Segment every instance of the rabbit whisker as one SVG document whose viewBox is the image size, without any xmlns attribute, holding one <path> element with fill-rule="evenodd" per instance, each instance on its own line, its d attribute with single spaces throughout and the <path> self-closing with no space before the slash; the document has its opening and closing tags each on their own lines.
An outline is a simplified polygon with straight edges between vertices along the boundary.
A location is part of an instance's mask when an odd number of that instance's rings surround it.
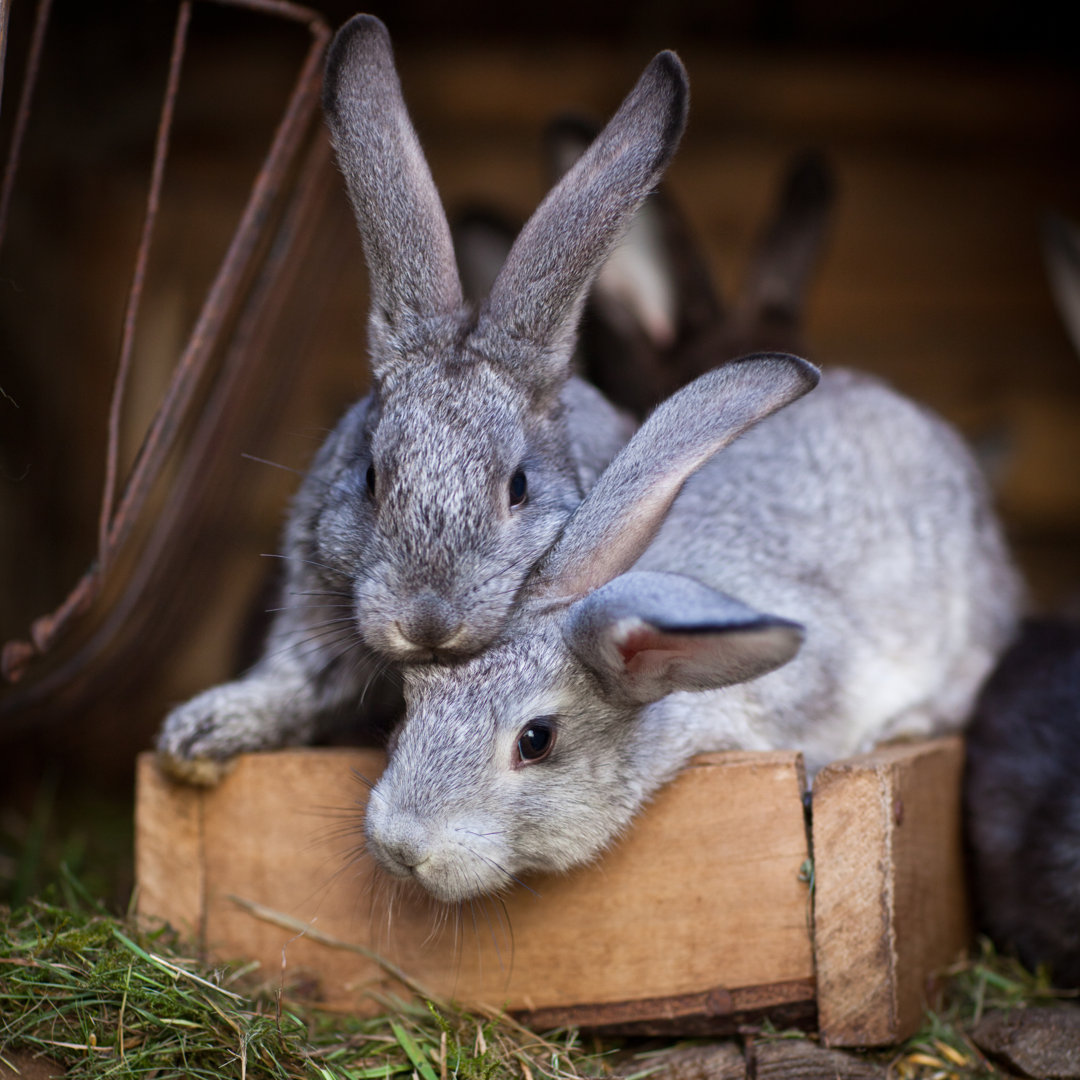
<svg viewBox="0 0 1080 1080">
<path fill-rule="evenodd" d="M 245 459 L 253 462 L 262 464 L 303 477 L 309 475 L 307 471 L 289 466 L 245 452 L 241 452 L 240 456 Z M 324 481 L 325 486 L 330 484 Z M 320 479 L 313 476 L 312 479 Z"/>
<path fill-rule="evenodd" d="M 516 884 L 536 897 L 540 897 L 540 893 L 528 885 L 494 859 L 462 843 L 465 849 L 503 875 L 507 880 Z M 456 831 L 468 831 L 460 829 Z M 479 836 L 483 834 L 472 834 Z"/>
<path fill-rule="evenodd" d="M 293 555 L 288 554 L 263 552 L 259 554 L 259 558 L 269 558 L 315 566 L 326 570 L 338 577 L 343 577 L 345 576 L 340 569 L 331 566 L 316 560 L 306 559 L 300 559 Z"/>
</svg>

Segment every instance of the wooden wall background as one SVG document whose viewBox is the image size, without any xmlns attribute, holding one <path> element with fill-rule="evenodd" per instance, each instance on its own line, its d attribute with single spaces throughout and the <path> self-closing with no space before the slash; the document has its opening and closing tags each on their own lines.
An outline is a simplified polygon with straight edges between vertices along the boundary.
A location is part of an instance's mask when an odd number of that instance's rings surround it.
<svg viewBox="0 0 1080 1080">
<path fill-rule="evenodd" d="M 655 50 L 678 47 L 691 76 L 691 121 L 668 182 L 708 246 L 718 283 L 733 291 L 784 161 L 805 146 L 820 147 L 834 164 L 841 185 L 828 251 L 810 298 L 807 337 L 813 360 L 874 370 L 940 410 L 995 454 L 1000 505 L 1038 607 L 1077 605 L 1080 587 L 1080 366 L 1052 306 L 1038 249 L 1040 216 L 1051 207 L 1080 221 L 1080 77 L 1069 42 L 1042 7 L 945 2 L 931 7 L 813 2 L 629 4 L 617 14 L 589 0 L 516 8 L 481 1 L 451 6 L 405 0 L 380 11 L 395 37 L 405 93 L 447 207 L 483 201 L 523 218 L 543 196 L 540 133 L 553 112 L 572 106 L 608 115 Z M 57 604 L 92 555 L 107 405 L 171 34 L 172 5 L 85 5 L 58 0 L 0 273 L 0 638 L 24 635 L 29 621 Z M 302 32 L 260 17 L 198 4 L 142 327 L 125 444 L 130 455 L 194 317 L 307 43 Z M 162 608 L 169 658 L 111 699 L 89 700 L 78 719 L 41 717 L 20 737 L 3 741 L 12 797 L 31 789 L 41 761 L 59 761 L 66 773 L 127 779 L 134 751 L 147 745 L 166 707 L 235 670 L 239 629 L 259 590 L 295 478 L 240 458 L 237 450 L 221 466 L 243 472 L 246 496 L 212 537 L 191 537 L 201 550 L 199 568 L 174 588 L 186 603 L 183 619 Z M 340 190 L 330 198 L 286 316 L 291 328 L 264 360 L 301 369 L 287 412 L 240 450 L 302 469 L 325 429 L 364 388 L 365 287 L 358 244 Z M 0 139 L 7 137 L 31 8 L 16 2 Z M 335 24 L 353 9 L 336 0 L 323 8 Z"/>
</svg>

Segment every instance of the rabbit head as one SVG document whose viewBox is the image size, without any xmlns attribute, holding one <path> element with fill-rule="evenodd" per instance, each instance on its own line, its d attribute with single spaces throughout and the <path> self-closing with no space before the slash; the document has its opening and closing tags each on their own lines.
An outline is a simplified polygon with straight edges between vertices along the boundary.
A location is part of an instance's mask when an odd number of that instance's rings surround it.
<svg viewBox="0 0 1080 1080">
<path fill-rule="evenodd" d="M 559 540 L 529 578 L 503 641 L 463 664 L 413 666 L 406 674 L 407 717 L 395 735 L 390 762 L 367 804 L 365 828 L 369 852 L 392 876 L 415 879 L 439 899 L 454 901 L 503 888 L 525 871 L 562 870 L 592 858 L 625 827 L 644 799 L 689 757 L 678 732 L 650 733 L 644 706 L 676 691 L 715 688 L 754 678 L 787 662 L 799 649 L 802 628 L 784 619 L 756 611 L 685 576 L 630 570 L 652 539 L 688 476 L 742 432 L 814 387 L 817 369 L 792 356 L 752 357 L 705 375 L 661 405 L 614 461 L 576 511 Z"/>
<path fill-rule="evenodd" d="M 313 540 L 313 557 L 348 582 L 355 596 L 359 632 L 369 647 L 403 660 L 471 654 L 498 635 L 524 577 L 555 539 L 584 493 L 568 436 L 565 395 L 578 317 L 591 279 L 672 155 L 685 123 L 688 95 L 685 71 L 672 52 L 656 56 L 590 151 L 549 195 L 520 234 L 487 300 L 475 311 L 464 305 L 447 219 L 405 108 L 386 28 L 373 16 L 358 15 L 341 28 L 329 50 L 323 104 L 362 239 L 370 278 L 369 342 L 373 392 L 340 425 L 327 452 L 305 525 Z"/>
</svg>

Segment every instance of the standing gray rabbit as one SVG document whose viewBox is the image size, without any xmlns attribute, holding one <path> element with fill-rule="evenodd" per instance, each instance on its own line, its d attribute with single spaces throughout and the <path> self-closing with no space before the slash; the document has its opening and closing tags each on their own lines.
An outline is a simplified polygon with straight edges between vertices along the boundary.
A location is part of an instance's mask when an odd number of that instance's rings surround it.
<svg viewBox="0 0 1080 1080">
<path fill-rule="evenodd" d="M 973 901 L 977 924 L 1001 949 L 1012 950 L 1030 967 L 1046 964 L 1058 985 L 1080 987 L 1080 620 L 1048 617 L 1025 622 L 1016 644 L 1006 653 L 981 694 L 968 734 L 965 782 L 965 818 Z M 1051 285 L 1070 338 L 1080 355 L 1080 230 L 1054 216 L 1045 223 L 1043 243 Z"/>
<path fill-rule="evenodd" d="M 728 749 L 800 748 L 810 770 L 891 737 L 954 731 L 965 721 L 978 687 L 1014 630 L 1019 591 L 980 473 L 961 441 L 946 424 L 869 377 L 837 370 L 817 381 L 817 369 L 795 357 L 763 354 L 707 373 L 661 405 L 614 460 L 525 585 L 502 640 L 462 664 L 414 666 L 405 671 L 406 717 L 365 811 L 366 846 L 381 867 L 449 902 L 501 889 L 527 871 L 561 871 L 592 859 L 624 829 L 641 805 L 696 753 Z"/>
<path fill-rule="evenodd" d="M 569 371 L 578 317 L 592 278 L 673 153 L 685 124 L 688 96 L 685 72 L 672 52 L 658 54 L 589 151 L 548 196 L 520 234 L 486 302 L 476 311 L 464 305 L 446 218 L 404 105 L 387 32 L 379 19 L 361 14 L 342 27 L 328 51 L 324 108 L 363 241 L 371 284 L 370 343 L 373 391 L 352 408 L 322 446 L 295 500 L 285 537 L 286 572 L 282 603 L 263 656 L 245 677 L 204 693 L 169 714 L 158 741 L 165 767 L 197 783 L 217 780 L 223 762 L 239 752 L 309 741 L 322 714 L 343 703 L 358 702 L 385 661 L 452 659 L 476 653 L 500 634 L 525 577 L 560 533 L 571 513 L 633 429 L 633 423 Z"/>
</svg>

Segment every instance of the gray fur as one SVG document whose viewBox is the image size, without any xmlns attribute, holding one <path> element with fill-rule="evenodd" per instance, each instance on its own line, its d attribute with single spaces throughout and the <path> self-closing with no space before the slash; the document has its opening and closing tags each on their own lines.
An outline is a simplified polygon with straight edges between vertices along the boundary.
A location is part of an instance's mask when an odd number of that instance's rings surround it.
<svg viewBox="0 0 1080 1080">
<path fill-rule="evenodd" d="M 503 640 L 480 656 L 454 667 L 413 667 L 406 672 L 407 715 L 366 813 L 367 848 L 389 874 L 414 878 L 437 897 L 452 901 L 503 888 L 524 872 L 564 870 L 593 858 L 619 835 L 645 801 L 696 753 L 729 749 L 800 748 L 811 772 L 832 759 L 865 750 L 884 738 L 954 731 L 963 723 L 981 681 L 1013 633 L 1020 592 L 979 472 L 958 437 L 943 422 L 869 377 L 842 371 L 827 373 L 813 393 L 781 409 L 813 385 L 812 367 L 795 359 L 770 355 L 728 365 L 702 377 L 660 407 L 619 455 L 525 587 Z M 524 729 L 541 717 L 557 717 L 557 738 L 549 758 L 523 765 L 514 750 Z M 604 521 L 631 522 L 641 515 L 630 544 L 616 544 Z M 706 464 L 686 450 L 696 440 L 729 445 Z"/>
<path fill-rule="evenodd" d="M 636 214 L 631 226 L 596 278 L 583 331 L 579 362 L 583 371 L 611 400 L 642 415 L 687 382 L 722 362 L 760 351 L 801 352 L 802 322 L 809 286 L 824 249 L 837 185 L 827 159 L 813 152 L 797 155 L 789 161 L 769 214 L 758 233 L 738 293 L 727 303 L 714 286 L 707 256 L 669 189 L 662 184 Z M 556 174 L 570 167 L 587 148 L 597 129 L 578 117 L 564 117 L 552 124 L 548 137 L 549 154 Z"/>
<path fill-rule="evenodd" d="M 373 16 L 356 16 L 340 30 L 329 51 L 324 96 L 325 111 L 363 241 L 371 282 L 370 344 L 373 391 L 345 416 L 319 453 L 294 503 L 285 537 L 287 582 L 265 654 L 245 678 L 208 691 L 170 713 L 157 743 L 162 761 L 172 772 L 200 783 L 217 780 L 223 763 L 239 752 L 310 741 L 326 711 L 357 706 L 387 661 L 453 660 L 474 654 L 500 635 L 526 575 L 554 542 L 581 499 L 633 430 L 633 422 L 569 372 L 576 320 L 593 275 L 672 155 L 686 120 L 686 75 L 674 54 L 663 53 L 652 62 L 588 155 L 558 184 L 523 230 L 486 302 L 476 312 L 463 304 L 445 216 L 404 105 L 385 27 Z M 519 469 L 527 477 L 527 499 L 511 506 L 507 488 Z"/>
<path fill-rule="evenodd" d="M 968 733 L 965 784 L 965 818 L 973 904 L 978 928 L 989 935 L 1001 951 L 1015 952 L 1029 968 L 1047 965 L 1057 986 L 1080 987 L 1080 776 L 1080 622 L 1059 618 L 1029 620 L 984 687 Z"/>
</svg>

